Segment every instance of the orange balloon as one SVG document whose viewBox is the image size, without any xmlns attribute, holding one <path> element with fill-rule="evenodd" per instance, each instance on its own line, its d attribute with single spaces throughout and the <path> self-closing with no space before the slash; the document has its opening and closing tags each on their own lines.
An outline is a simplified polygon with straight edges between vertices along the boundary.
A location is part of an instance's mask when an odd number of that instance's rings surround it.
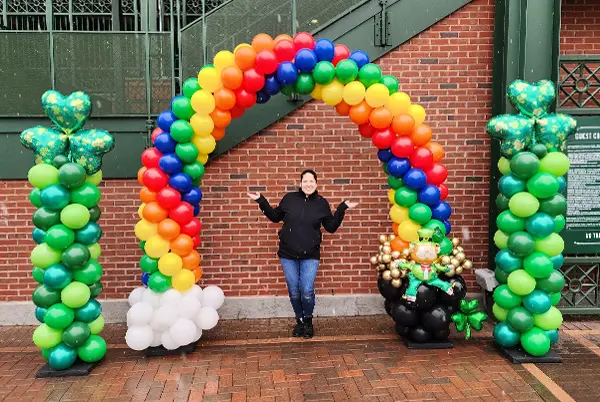
<svg viewBox="0 0 600 402">
<path fill-rule="evenodd" d="M 195 277 L 195 282 L 198 282 L 202 276 L 203 275 L 203 271 L 202 270 L 199 266 L 195 268 L 191 271 L 194 273 Z"/>
<path fill-rule="evenodd" d="M 274 40 L 274 42 L 275 44 L 281 40 L 286 40 L 293 41 L 293 38 L 290 36 L 286 34 L 279 34 Z"/>
<path fill-rule="evenodd" d="M 225 135 L 225 129 L 223 128 L 219 128 L 215 127 L 211 133 L 211 134 L 216 141 L 218 141 L 222 139 Z"/>
<path fill-rule="evenodd" d="M 192 250 L 190 253 L 182 257 L 183 264 L 183 268 L 187 269 L 192 270 L 197 267 L 200 263 L 200 257 L 199 253 L 195 250 Z"/>
<path fill-rule="evenodd" d="M 144 185 L 143 180 L 143 176 L 147 169 L 145 166 L 143 166 L 138 170 L 137 177 L 138 181 L 142 186 Z"/>
<path fill-rule="evenodd" d="M 393 251 L 402 251 L 406 248 L 408 248 L 410 244 L 407 242 L 403 240 L 398 236 L 397 235 L 390 243 L 390 245 Z"/>
<path fill-rule="evenodd" d="M 224 87 L 231 90 L 235 90 L 241 87 L 243 80 L 243 73 L 238 67 L 234 66 L 229 66 L 222 71 L 221 76 L 221 80 Z"/>
<path fill-rule="evenodd" d="M 401 136 L 403 135 L 407 136 L 412 134 L 414 129 L 415 122 L 413 117 L 409 114 L 399 114 L 393 118 L 392 124 L 392 128 L 395 133 Z"/>
<path fill-rule="evenodd" d="M 172 219 L 165 219 L 159 223 L 157 229 L 157 233 L 164 239 L 169 241 L 175 239 L 180 233 L 180 225 Z"/>
<path fill-rule="evenodd" d="M 436 142 L 429 142 L 429 143 L 425 145 L 432 153 L 434 162 L 438 162 L 439 161 L 443 158 L 444 154 L 444 150 L 441 144 L 440 144 Z"/>
<path fill-rule="evenodd" d="M 343 116 L 347 116 L 349 113 L 350 109 L 350 105 L 349 105 L 343 101 L 342 101 L 336 105 L 335 108 L 338 114 Z"/>
<path fill-rule="evenodd" d="M 255 63 L 256 56 L 256 52 L 253 47 L 246 46 L 238 48 L 235 52 L 234 59 L 237 66 L 242 70 L 246 70 L 254 67 Z"/>
<path fill-rule="evenodd" d="M 140 199 L 142 202 L 147 204 L 152 202 L 156 200 L 156 193 L 150 191 L 147 187 L 143 187 L 140 191 Z"/>
<path fill-rule="evenodd" d="M 384 107 L 377 107 L 370 112 L 369 121 L 373 127 L 379 129 L 383 129 L 389 127 L 392 122 L 393 117 L 392 113 L 388 108 Z"/>
<path fill-rule="evenodd" d="M 275 45 L 273 40 L 270 35 L 262 33 L 255 36 L 252 41 L 252 46 L 256 53 L 260 52 L 262 50 L 273 50 Z"/>
<path fill-rule="evenodd" d="M 168 216 L 168 210 L 163 208 L 156 202 L 149 202 L 144 208 L 142 212 L 143 217 L 148 221 L 154 223 L 158 223 L 167 218 Z"/>
<path fill-rule="evenodd" d="M 215 100 L 215 104 L 217 108 L 224 110 L 229 110 L 235 106 L 236 98 L 235 94 L 232 90 L 222 87 L 216 91 L 213 95 Z"/>
<path fill-rule="evenodd" d="M 392 226 L 393 231 L 396 236 L 398 236 L 398 230 L 399 224 L 395 223 L 393 223 Z"/>
<path fill-rule="evenodd" d="M 219 128 L 224 128 L 228 126 L 230 124 L 231 120 L 231 115 L 229 111 L 216 108 L 215 109 L 210 115 L 214 123 L 214 127 Z"/>
<path fill-rule="evenodd" d="M 372 108 L 368 105 L 366 101 L 363 101 L 357 105 L 355 105 L 350 108 L 349 115 L 350 119 L 356 124 L 363 124 L 368 122 L 369 118 Z"/>
<path fill-rule="evenodd" d="M 192 238 L 188 235 L 184 234 L 179 234 L 176 238 L 171 241 L 170 246 L 171 252 L 172 252 L 180 256 L 185 256 L 190 253 L 193 249 L 193 242 Z"/>
<path fill-rule="evenodd" d="M 415 146 L 421 146 L 427 144 L 431 140 L 432 136 L 432 131 L 429 126 L 425 124 L 421 124 L 415 128 L 413 132 L 411 137 L 413 142 Z"/>
</svg>

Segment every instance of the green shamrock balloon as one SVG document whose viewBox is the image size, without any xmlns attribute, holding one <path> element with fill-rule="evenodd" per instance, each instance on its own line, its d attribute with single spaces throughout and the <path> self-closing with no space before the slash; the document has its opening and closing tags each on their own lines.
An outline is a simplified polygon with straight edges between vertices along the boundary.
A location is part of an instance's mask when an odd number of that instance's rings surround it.
<svg viewBox="0 0 600 402">
<path fill-rule="evenodd" d="M 455 323 L 457 331 L 461 332 L 465 331 L 465 339 L 469 340 L 471 337 L 471 328 L 479 332 L 483 327 L 483 323 L 488 317 L 486 313 L 481 311 L 477 311 L 479 300 L 472 300 L 468 301 L 463 299 L 460 303 L 458 312 L 452 315 L 451 319 Z"/>
<path fill-rule="evenodd" d="M 88 175 L 94 174 L 100 169 L 102 162 L 102 156 L 114 148 L 114 138 L 107 131 L 99 129 L 92 129 L 80 131 L 73 135 L 70 140 L 70 148 L 72 160 L 84 167 Z"/>
<path fill-rule="evenodd" d="M 550 80 L 541 80 L 534 84 L 521 80 L 515 80 L 508 86 L 508 96 L 514 107 L 527 117 L 540 118 L 547 114 L 549 108 L 553 102 L 555 97 L 555 86 Z"/>
<path fill-rule="evenodd" d="M 525 150 L 526 146 L 531 143 L 532 139 L 534 124 L 532 120 L 519 115 L 500 115 L 489 120 L 486 131 L 495 138 L 501 140 L 501 152 L 503 156 L 509 159 L 519 152 Z"/>
<path fill-rule="evenodd" d="M 42 106 L 45 112 L 55 125 L 61 129 L 67 134 L 70 134 L 82 127 L 87 120 L 90 114 L 92 105 L 90 97 L 82 91 L 76 91 L 66 97 L 59 92 L 54 90 L 48 90 L 42 96 Z"/>
<path fill-rule="evenodd" d="M 22 145 L 34 152 L 35 160 L 35 164 L 44 163 L 51 164 L 57 155 L 64 155 L 68 150 L 68 139 L 67 135 L 54 129 L 41 126 L 34 126 L 23 131 L 20 136 L 20 141 Z"/>
<path fill-rule="evenodd" d="M 550 114 L 536 121 L 536 126 L 535 126 L 537 142 L 542 144 L 546 147 L 548 151 L 558 151 L 562 152 L 566 151 L 567 137 L 575 132 L 577 127 L 577 121 L 571 116 L 564 114 Z"/>
</svg>

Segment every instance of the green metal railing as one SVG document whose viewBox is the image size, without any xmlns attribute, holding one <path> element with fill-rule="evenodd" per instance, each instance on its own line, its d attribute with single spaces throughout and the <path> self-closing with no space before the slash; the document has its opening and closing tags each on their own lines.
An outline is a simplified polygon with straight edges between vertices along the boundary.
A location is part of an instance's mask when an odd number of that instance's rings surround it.
<svg viewBox="0 0 600 402">
<path fill-rule="evenodd" d="M 559 112 L 581 115 L 584 114 L 600 114 L 600 55 L 565 55 L 559 57 L 559 81 L 557 87 L 558 95 L 557 97 L 558 101 L 557 108 Z"/>
</svg>

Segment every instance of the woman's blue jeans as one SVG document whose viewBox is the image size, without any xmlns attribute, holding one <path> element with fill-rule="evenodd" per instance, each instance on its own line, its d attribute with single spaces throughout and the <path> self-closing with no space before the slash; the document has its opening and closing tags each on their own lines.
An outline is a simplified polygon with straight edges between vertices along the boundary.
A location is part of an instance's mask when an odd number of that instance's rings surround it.
<svg viewBox="0 0 600 402">
<path fill-rule="evenodd" d="M 295 260 L 280 258 L 280 260 L 285 276 L 290 299 L 296 318 L 312 318 L 315 302 L 314 282 L 317 274 L 319 264 L 319 260 L 312 259 L 306 260 Z"/>
</svg>

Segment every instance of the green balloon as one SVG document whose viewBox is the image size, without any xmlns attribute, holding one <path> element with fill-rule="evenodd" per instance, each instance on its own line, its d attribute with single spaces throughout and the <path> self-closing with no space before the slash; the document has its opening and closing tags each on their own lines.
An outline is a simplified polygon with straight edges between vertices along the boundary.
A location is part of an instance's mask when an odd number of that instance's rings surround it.
<svg viewBox="0 0 600 402">
<path fill-rule="evenodd" d="M 201 179 L 199 178 L 195 178 L 197 179 L 192 179 L 192 185 L 196 187 L 200 187 L 201 183 Z"/>
<path fill-rule="evenodd" d="M 88 249 L 90 253 L 90 259 L 96 260 L 100 257 L 101 253 L 101 248 L 99 244 L 97 243 L 96 243 L 89 246 L 88 245 Z"/>
<path fill-rule="evenodd" d="M 100 315 L 102 311 L 102 308 L 99 302 L 92 298 L 80 308 L 75 309 L 75 319 L 82 322 L 89 323 L 97 319 Z"/>
<path fill-rule="evenodd" d="M 546 354 L 550 349 L 550 339 L 544 331 L 536 327 L 534 327 L 527 332 L 522 334 L 520 338 L 521 344 L 524 350 L 531 355 L 536 356 L 542 356 Z"/>
<path fill-rule="evenodd" d="M 88 323 L 89 328 L 92 335 L 96 335 L 100 333 L 103 329 L 105 324 L 104 317 L 100 315 L 93 321 Z"/>
<path fill-rule="evenodd" d="M 513 233 L 509 237 L 507 244 L 509 250 L 516 256 L 521 258 L 529 255 L 535 251 L 535 242 L 532 236 L 526 232 L 522 231 Z"/>
<path fill-rule="evenodd" d="M 191 105 L 190 97 L 182 96 L 176 96 L 171 103 L 171 109 L 175 115 L 178 119 L 189 120 L 195 113 Z"/>
<path fill-rule="evenodd" d="M 33 337 L 33 341 L 36 346 L 42 349 L 48 349 L 53 347 L 57 345 L 61 342 L 62 338 L 62 330 L 54 329 L 50 327 L 46 324 L 41 324 L 34 332 Z"/>
<path fill-rule="evenodd" d="M 562 176 L 566 174 L 569 168 L 570 164 L 568 157 L 564 153 L 558 152 L 549 152 L 540 162 L 539 171 L 549 173 L 556 177 Z"/>
<path fill-rule="evenodd" d="M 46 232 L 45 241 L 50 247 L 56 250 L 63 250 L 72 244 L 75 240 L 75 233 L 70 229 L 64 225 L 58 224 L 52 227 Z"/>
<path fill-rule="evenodd" d="M 58 170 L 53 166 L 45 163 L 41 163 L 33 166 L 28 172 L 28 179 L 31 184 L 35 187 L 40 189 L 44 189 L 49 186 L 54 184 L 58 184 Z"/>
<path fill-rule="evenodd" d="M 504 249 L 508 247 L 508 240 L 509 238 L 507 234 L 500 230 L 497 230 L 494 236 L 494 244 L 500 249 Z"/>
<path fill-rule="evenodd" d="M 331 62 L 327 61 L 319 61 L 316 65 L 312 73 L 315 82 L 321 85 L 326 85 L 332 82 L 335 78 L 336 73 L 336 69 Z"/>
<path fill-rule="evenodd" d="M 510 273 L 517 270 L 522 268 L 522 260 L 514 255 L 510 250 L 506 249 L 502 249 L 496 254 L 495 261 L 497 267 L 507 273 Z"/>
<path fill-rule="evenodd" d="M 102 170 L 98 170 L 97 172 L 90 175 L 86 177 L 85 183 L 87 183 L 92 184 L 96 186 L 99 186 L 102 180 L 103 176 Z"/>
<path fill-rule="evenodd" d="M 77 356 L 76 350 L 70 347 L 64 343 L 60 343 L 60 344 L 51 349 L 49 354 L 48 363 L 51 368 L 55 370 L 64 370 L 70 367 L 75 363 Z"/>
<path fill-rule="evenodd" d="M 542 159 L 543 157 L 547 155 L 548 151 L 545 145 L 541 144 L 538 143 L 531 147 L 531 152 L 535 154 L 538 158 L 538 159 Z"/>
<path fill-rule="evenodd" d="M 179 119 L 175 121 L 170 128 L 170 135 L 176 142 L 181 143 L 186 143 L 191 141 L 194 135 L 193 129 L 191 125 L 188 121 Z"/>
<path fill-rule="evenodd" d="M 527 181 L 527 188 L 529 192 L 537 198 L 541 199 L 548 198 L 552 196 L 557 193 L 559 188 L 559 184 L 556 178 L 552 175 L 548 173 L 543 172 L 539 172 Z"/>
<path fill-rule="evenodd" d="M 358 76 L 359 71 L 357 65 L 353 60 L 349 59 L 343 59 L 335 66 L 335 70 L 336 76 L 339 82 L 343 84 L 347 84 L 355 80 Z"/>
<path fill-rule="evenodd" d="M 525 228 L 525 221 L 514 214 L 510 211 L 502 211 L 496 219 L 496 222 L 498 229 L 509 235 L 516 232 L 522 232 Z"/>
<path fill-rule="evenodd" d="M 536 286 L 536 288 L 543 291 L 547 293 L 558 293 L 564 288 L 565 284 L 565 280 L 563 274 L 557 270 L 553 270 L 550 275 L 546 278 L 538 279 Z"/>
<path fill-rule="evenodd" d="M 403 181 L 401 178 L 397 178 L 391 175 L 388 175 L 388 184 L 391 188 L 396 189 L 398 189 L 403 186 Z"/>
<path fill-rule="evenodd" d="M 45 270 L 38 267 L 34 266 L 32 272 L 32 276 L 37 283 L 41 284 L 43 283 L 43 277 Z"/>
<path fill-rule="evenodd" d="M 101 211 L 99 207 L 98 206 L 94 206 L 94 207 L 88 209 L 90 216 L 90 221 L 95 222 L 97 222 L 99 219 L 101 215 Z"/>
<path fill-rule="evenodd" d="M 146 241 L 140 241 L 139 245 L 141 250 L 144 251 L 145 251 L 145 247 Z"/>
<path fill-rule="evenodd" d="M 424 225 L 423 224 L 423 228 L 428 229 L 434 230 L 437 228 L 446 236 L 447 232 L 445 225 L 440 221 L 436 219 L 432 219 Z"/>
<path fill-rule="evenodd" d="M 518 217 L 525 218 L 531 216 L 537 212 L 540 207 L 540 202 L 531 194 L 526 192 L 522 192 L 516 194 L 510 198 L 509 204 L 509 208 L 512 213 Z"/>
<path fill-rule="evenodd" d="M 556 194 L 549 198 L 540 201 L 540 205 L 539 210 L 553 217 L 560 215 L 564 215 L 567 209 L 567 201 L 564 195 L 560 194 Z"/>
<path fill-rule="evenodd" d="M 390 75 L 385 75 L 381 77 L 380 83 L 384 84 L 388 89 L 390 95 L 398 91 L 399 87 L 399 83 L 397 79 L 394 76 Z"/>
<path fill-rule="evenodd" d="M 440 244 L 440 255 L 448 255 L 452 252 L 453 246 L 451 240 L 447 238 L 444 238 Z"/>
<path fill-rule="evenodd" d="M 561 298 L 561 293 L 559 292 L 555 293 L 550 294 L 551 302 L 552 306 L 555 306 L 560 302 Z"/>
<path fill-rule="evenodd" d="M 39 188 L 34 188 L 30 193 L 29 197 L 31 204 L 38 208 L 42 207 L 41 198 L 40 197 L 41 192 Z"/>
<path fill-rule="evenodd" d="M 44 316 L 44 322 L 50 327 L 56 329 L 61 330 L 68 327 L 73 321 L 75 317 L 74 311 L 70 308 L 61 303 L 53 305 L 49 308 Z"/>
<path fill-rule="evenodd" d="M 59 263 L 61 260 L 61 252 L 50 248 L 47 244 L 43 243 L 36 246 L 31 253 L 30 258 L 32 265 L 36 266 L 42 269 L 46 269 L 52 265 Z"/>
<path fill-rule="evenodd" d="M 550 330 L 557 329 L 562 325 L 563 319 L 561 312 L 557 308 L 553 306 L 546 312 L 542 314 L 537 314 L 533 316 L 535 322 L 535 326 L 543 330 Z"/>
<path fill-rule="evenodd" d="M 140 267 L 143 272 L 151 274 L 157 271 L 158 269 L 158 259 L 156 259 L 152 258 L 145 254 L 145 255 L 141 257 L 140 262 Z"/>
<path fill-rule="evenodd" d="M 511 159 L 510 166 L 512 174 L 518 178 L 522 180 L 528 179 L 537 173 L 540 167 L 540 161 L 536 155 L 530 152 L 521 152 L 516 155 Z"/>
<path fill-rule="evenodd" d="M 190 78 L 185 80 L 182 86 L 182 91 L 185 96 L 191 99 L 194 93 L 201 89 L 197 78 Z"/>
<path fill-rule="evenodd" d="M 74 204 L 79 204 L 83 205 L 88 208 L 91 208 L 97 205 L 100 200 L 101 196 L 100 191 L 98 187 L 89 183 L 85 183 L 78 188 L 72 190 L 71 197 L 71 202 Z"/>
<path fill-rule="evenodd" d="M 522 297 L 512 292 L 507 285 L 503 284 L 494 289 L 493 295 L 493 299 L 496 304 L 504 309 L 509 310 L 520 305 L 522 301 Z"/>
<path fill-rule="evenodd" d="M 358 80 L 367 88 L 375 83 L 379 83 L 382 77 L 381 69 L 376 64 L 369 63 L 362 66 L 359 71 L 358 76 Z"/>
<path fill-rule="evenodd" d="M 429 206 L 421 203 L 416 203 L 410 207 L 408 215 L 410 219 L 417 223 L 422 225 L 430 221 L 432 216 L 432 212 Z"/>
<path fill-rule="evenodd" d="M 292 85 L 282 85 L 281 88 L 281 93 L 287 96 L 291 96 L 294 92 L 294 86 Z"/>
<path fill-rule="evenodd" d="M 102 275 L 102 267 L 97 261 L 93 260 L 89 260 L 85 266 L 81 269 L 75 271 L 74 275 L 74 279 L 87 285 L 92 285 L 100 279 Z"/>
<path fill-rule="evenodd" d="M 37 245 L 44 243 L 44 240 L 46 235 L 46 231 L 40 229 L 36 227 L 36 228 L 33 229 L 32 234 L 32 238 Z"/>
<path fill-rule="evenodd" d="M 84 345 L 80 346 L 77 350 L 77 354 L 80 359 L 85 362 L 90 363 L 98 361 L 102 359 L 106 353 L 106 342 L 99 336 L 95 335 L 91 335 Z"/>
<path fill-rule="evenodd" d="M 195 162 L 190 164 L 183 167 L 183 172 L 189 175 L 192 179 L 201 178 L 203 177 L 205 168 L 204 167 L 200 162 Z"/>
<path fill-rule="evenodd" d="M 525 227 L 528 233 L 537 238 L 545 237 L 553 233 L 555 228 L 555 224 L 553 218 L 547 214 L 539 212 L 526 219 L 525 223 Z"/>
<path fill-rule="evenodd" d="M 524 268 L 532 277 L 537 278 L 547 278 L 554 270 L 552 262 L 545 254 L 539 252 L 535 252 L 528 256 L 524 260 Z"/>
<path fill-rule="evenodd" d="M 84 227 L 80 229 L 75 231 L 75 240 L 79 243 L 83 244 L 87 246 L 97 243 L 100 239 L 102 235 L 102 231 L 99 225 L 94 222 L 88 222 Z"/>
<path fill-rule="evenodd" d="M 89 221 L 90 217 L 90 213 L 86 206 L 79 204 L 70 204 L 61 211 L 60 216 L 60 220 L 63 224 L 69 228 L 74 229 L 80 229 L 84 227 Z"/>
<path fill-rule="evenodd" d="M 181 161 L 187 164 L 195 163 L 199 153 L 199 152 L 196 146 L 192 143 L 180 143 L 176 145 L 175 153 Z"/>
<path fill-rule="evenodd" d="M 397 205 L 408 208 L 417 202 L 418 195 L 417 192 L 407 187 L 402 187 L 397 189 L 395 193 L 394 199 Z"/>
<path fill-rule="evenodd" d="M 77 321 L 67 327 L 64 331 L 62 337 L 63 342 L 69 347 L 76 348 L 81 346 L 87 341 L 91 334 L 89 326 L 85 323 Z"/>
<path fill-rule="evenodd" d="M 35 288 L 32 298 L 34 304 L 39 307 L 48 309 L 53 305 L 61 302 L 61 291 L 54 290 L 43 284 Z"/>
<path fill-rule="evenodd" d="M 564 241 L 561 236 L 556 233 L 552 233 L 552 234 L 544 238 L 540 239 L 536 239 L 535 244 L 535 250 L 545 254 L 550 257 L 553 257 L 557 255 L 561 254 L 564 249 Z"/>
<path fill-rule="evenodd" d="M 515 307 L 510 309 L 508 313 L 507 320 L 508 324 L 515 330 L 522 333 L 530 330 L 534 325 L 534 318 L 528 310 L 523 307 Z"/>
<path fill-rule="evenodd" d="M 99 281 L 89 286 L 90 292 L 90 296 L 91 298 L 95 298 L 101 293 L 103 289 L 101 281 Z"/>
<path fill-rule="evenodd" d="M 52 163 L 52 165 L 58 169 L 64 165 L 64 164 L 69 163 L 69 160 L 67 156 L 65 155 L 56 155 L 53 160 Z"/>
<path fill-rule="evenodd" d="M 501 193 L 502 194 L 509 198 L 518 193 L 524 191 L 526 187 L 526 183 L 522 180 L 519 179 L 515 176 L 511 174 L 506 175 L 502 176 L 498 183 L 498 188 Z"/>
<path fill-rule="evenodd" d="M 495 202 L 497 207 L 499 211 L 503 211 L 508 209 L 509 207 L 509 198 L 502 194 L 499 194 L 496 198 Z"/>
<path fill-rule="evenodd" d="M 158 293 L 162 293 L 168 290 L 171 286 L 171 278 L 164 275 L 160 272 L 155 272 L 150 275 L 148 282 L 148 287 L 153 291 Z"/>
<path fill-rule="evenodd" d="M 32 220 L 35 226 L 40 229 L 46 231 L 53 226 L 60 223 L 60 213 L 56 211 L 53 211 L 44 207 L 42 207 L 37 209 L 34 213 Z"/>
<path fill-rule="evenodd" d="M 508 310 L 501 307 L 496 303 L 494 303 L 492 307 L 492 311 L 494 316 L 498 321 L 503 322 L 501 321 L 506 321 L 508 314 Z"/>
<path fill-rule="evenodd" d="M 67 267 L 71 269 L 79 269 L 83 267 L 90 259 L 90 253 L 88 248 L 84 245 L 76 243 L 66 249 L 62 254 L 62 263 Z"/>
<path fill-rule="evenodd" d="M 554 231 L 555 233 L 559 233 L 564 229 L 566 225 L 566 221 L 564 215 L 556 215 L 554 218 Z"/>
<path fill-rule="evenodd" d="M 510 273 L 508 277 L 507 282 L 509 289 L 514 293 L 520 296 L 525 296 L 533 291 L 536 287 L 536 280 L 523 269 L 519 269 Z"/>
<path fill-rule="evenodd" d="M 382 168 L 385 174 L 388 175 L 389 175 L 389 171 L 387 165 L 387 163 L 383 163 L 382 166 Z"/>
<path fill-rule="evenodd" d="M 497 279 L 500 284 L 506 284 L 509 273 L 508 273 L 503 270 L 499 268 L 496 268 L 495 271 L 495 275 L 496 281 Z"/>
<path fill-rule="evenodd" d="M 50 185 L 40 192 L 40 198 L 42 205 L 50 210 L 59 211 L 68 205 L 70 200 L 70 195 L 68 190 L 64 187 L 58 184 Z"/>
<path fill-rule="evenodd" d="M 86 172 L 84 168 L 80 165 L 76 163 L 67 163 L 62 165 L 58 171 L 58 179 L 61 185 L 65 186 L 66 188 L 73 189 L 77 188 L 84 184 L 86 177 Z"/>
<path fill-rule="evenodd" d="M 44 359 L 47 360 L 49 359 L 49 357 L 51 349 L 42 349 L 41 352 Z"/>
<path fill-rule="evenodd" d="M 90 298 L 91 294 L 90 288 L 82 282 L 73 281 L 62 290 L 60 294 L 63 303 L 67 306 L 74 309 L 81 307 L 87 303 Z"/>
<path fill-rule="evenodd" d="M 58 290 L 62 289 L 68 285 L 72 281 L 73 277 L 71 271 L 61 264 L 56 264 L 51 266 L 44 271 L 43 278 L 43 283 L 49 288 L 54 290 Z"/>
<path fill-rule="evenodd" d="M 312 74 L 308 73 L 301 73 L 296 81 L 294 85 L 294 91 L 297 93 L 306 95 L 311 93 L 314 89 L 315 85 Z"/>
</svg>

